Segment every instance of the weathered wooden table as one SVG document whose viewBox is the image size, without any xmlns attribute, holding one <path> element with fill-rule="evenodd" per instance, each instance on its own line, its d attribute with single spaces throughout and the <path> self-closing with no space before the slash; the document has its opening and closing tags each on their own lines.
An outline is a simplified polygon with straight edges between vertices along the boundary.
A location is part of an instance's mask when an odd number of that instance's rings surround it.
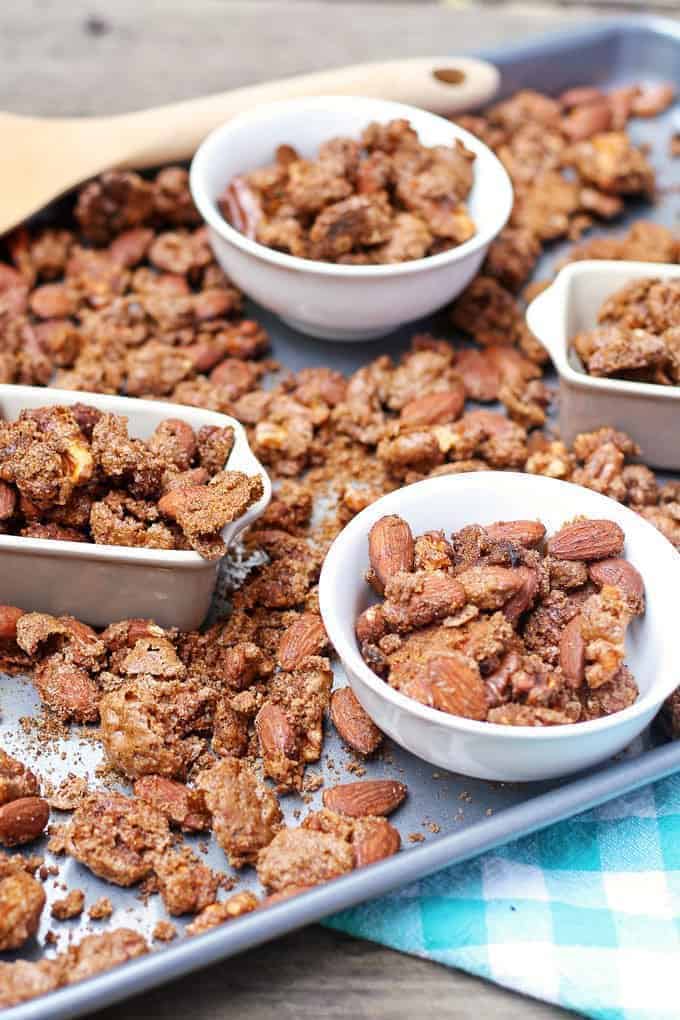
<svg viewBox="0 0 680 1020">
<path fill-rule="evenodd" d="M 465 5 L 444 7 L 431 3 L 335 3 L 253 0 L 249 3 L 226 0 L 116 0 L 107 4 L 81 0 L 4 0 L 0 6 L 0 93 L 6 109 L 37 114 L 78 114 L 116 112 L 205 93 L 276 76 L 364 60 L 433 53 L 500 44 L 594 17 L 585 9 L 504 5 L 481 9 Z M 351 1017 L 360 1020 L 417 1018 L 434 1007 L 440 1020 L 489 1016 L 543 1018 L 567 1015 L 564 1011 L 515 995 L 456 971 L 313 927 L 98 1014 L 98 1020 L 187 1017 L 199 1020 L 237 1016 L 242 1020 L 332 1020 Z"/>
</svg>

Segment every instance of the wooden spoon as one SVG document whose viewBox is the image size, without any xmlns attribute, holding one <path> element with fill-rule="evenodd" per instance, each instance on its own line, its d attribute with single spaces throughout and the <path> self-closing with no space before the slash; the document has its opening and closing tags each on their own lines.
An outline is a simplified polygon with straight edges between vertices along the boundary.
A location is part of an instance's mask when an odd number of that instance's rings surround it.
<svg viewBox="0 0 680 1020">
<path fill-rule="evenodd" d="M 442 114 L 453 114 L 482 105 L 495 94 L 500 75 L 494 66 L 476 59 L 443 57 L 362 64 L 244 87 L 227 92 L 155 108 L 115 116 L 78 118 L 35 118 L 0 112 L 1 147 L 0 152 L 0 235 L 67 190 L 109 168 L 143 168 L 189 158 L 206 135 L 219 124 L 262 103 L 294 97 L 318 95 L 360 95 L 404 102 Z"/>
</svg>

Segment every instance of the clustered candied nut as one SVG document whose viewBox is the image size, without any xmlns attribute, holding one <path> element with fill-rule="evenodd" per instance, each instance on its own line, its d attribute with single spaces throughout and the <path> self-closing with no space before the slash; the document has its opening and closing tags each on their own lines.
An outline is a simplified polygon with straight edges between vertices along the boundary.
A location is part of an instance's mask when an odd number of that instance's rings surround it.
<svg viewBox="0 0 680 1020">
<path fill-rule="evenodd" d="M 288 597 L 281 577 L 276 606 L 254 605 L 248 589 L 269 591 L 275 579 L 261 586 L 266 566 L 237 592 L 234 614 L 203 632 L 164 630 L 148 619 L 117 621 L 99 633 L 76 619 L 0 607 L 0 627 L 6 641 L 27 657 L 25 665 L 48 712 L 62 722 L 99 724 L 93 735 L 102 743 L 108 765 L 133 784 L 132 795 L 94 787 L 72 776 L 49 799 L 55 809 L 72 812 L 66 824 L 50 827 L 50 851 L 70 855 L 100 879 L 124 888 L 143 884 L 146 892 L 158 892 L 170 916 L 197 915 L 186 931 L 194 935 L 271 901 L 243 892 L 220 901 L 217 894 L 226 877 L 206 866 L 178 834 L 212 832 L 232 868 L 254 866 L 265 889 L 279 898 L 397 853 L 401 836 L 386 819 L 405 799 L 406 786 L 391 780 L 365 780 L 325 789 L 323 810 L 308 813 L 298 828 L 284 826 L 279 796 L 304 790 L 305 766 L 320 760 L 324 715 L 329 711 L 343 739 L 363 757 L 375 752 L 383 736 L 348 690 L 336 692 L 330 709 L 332 677 L 327 638 L 317 609 L 301 605 L 316 574 L 309 566 Z M 43 833 L 49 817 L 49 803 L 41 798 L 39 777 L 0 749 L 0 844 L 11 847 L 32 842 Z M 36 934 L 46 899 L 41 882 L 17 859 L 0 856 L 0 948 L 18 948 Z M 0 965 L 0 1002 L 10 1004 L 57 986 L 42 982 L 44 964 L 21 963 Z M 63 920 L 80 915 L 87 907 L 81 890 L 74 889 L 51 905 L 52 918 Z M 93 904 L 87 912 L 90 918 L 110 915 L 110 904 Z M 109 965 L 107 949 L 103 943 L 102 967 Z M 259 765 L 275 786 L 262 781 Z"/>
<path fill-rule="evenodd" d="M 21 229 L 9 237 L 0 271 L 0 380 L 159 397 L 228 412 L 243 421 L 275 484 L 274 499 L 245 541 L 258 564 L 232 593 L 233 615 L 203 631 L 179 634 L 144 620 L 121 621 L 98 633 L 78 621 L 0 606 L 0 666 L 4 672 L 30 674 L 49 716 L 83 725 L 103 744 L 107 763 L 132 784 L 133 797 L 101 789 L 98 776 L 78 777 L 79 788 L 40 796 L 40 782 L 15 760 L 0 759 L 0 815 L 15 846 L 42 833 L 49 808 L 75 811 L 67 825 L 51 829 L 50 851 L 74 853 L 84 866 L 163 898 L 167 913 L 196 915 L 186 930 L 194 935 L 399 850 L 400 835 L 385 817 L 403 800 L 404 789 L 392 779 L 344 783 L 324 791 L 323 806 L 289 828 L 279 818 L 280 794 L 312 791 L 319 777 L 305 770 L 322 755 L 325 713 L 362 765 L 381 745 L 382 735 L 347 688 L 334 691 L 316 590 L 320 567 L 328 544 L 351 517 L 397 485 L 442 473 L 506 468 L 570 480 L 625 502 L 680 548 L 680 485 L 658 482 L 627 435 L 608 426 L 579 436 L 569 447 L 543 430 L 548 393 L 541 379 L 548 355 L 525 328 L 520 295 L 549 237 L 577 237 L 594 218 L 615 216 L 633 185 L 652 186 L 645 153 L 621 137 L 628 115 L 651 115 L 669 101 L 669 91 L 629 88 L 608 94 L 570 90 L 556 105 L 549 97 L 523 92 L 465 124 L 492 145 L 507 165 L 518 196 L 513 221 L 492 246 L 482 271 L 451 309 L 454 326 L 472 337 L 473 347 L 420 335 L 401 358 L 377 358 L 347 377 L 327 367 L 305 368 L 264 388 L 266 334 L 255 322 L 241 319 L 240 296 L 213 262 L 181 169 L 167 168 L 151 180 L 116 170 L 81 190 L 73 229 Z M 474 629 L 463 604 L 456 623 L 474 634 L 475 666 L 501 651 L 509 631 L 522 630 L 527 659 L 537 655 L 547 673 L 580 671 L 579 637 L 590 646 L 578 699 L 583 719 L 613 711 L 611 671 L 621 651 L 612 636 L 623 583 L 628 615 L 640 611 L 644 592 L 622 562 L 572 560 L 546 555 L 535 606 L 511 622 L 532 587 L 531 562 L 516 565 L 525 582 L 516 593 L 500 573 L 490 591 L 476 570 L 467 579 L 470 594 L 487 605 L 477 616 L 495 623 Z M 87 938 L 51 960 L 0 962 L 0 1006 L 13 1005 L 147 951 L 144 939 L 124 928 Z M 12 916 L 9 938 L 15 948 L 36 931 L 41 912 L 43 872 L 15 854 L 0 860 L 0 919 Z M 591 239 L 571 248 L 567 257 L 678 262 L 680 246 L 672 230 L 639 218 L 624 234 Z M 221 877 L 193 857 L 181 834 L 212 832 L 237 868 L 255 865 L 268 896 L 242 891 L 219 899 Z M 414 572 L 451 572 L 448 548 L 433 535 L 414 540 Z M 0 526 L 16 514 L 15 483 L 1 483 Z M 680 734 L 680 700 L 674 694 L 662 714 L 671 737 Z M 129 505 L 112 504 L 111 513 L 130 523 L 131 509 L 148 497 L 129 494 Z M 113 907 L 106 897 L 84 907 L 89 918 L 109 917 Z M 522 711 L 539 682 L 529 666 L 519 701 Z M 200 466 L 215 474 L 224 466 L 218 443 Z M 69 485 L 59 468 L 48 477 L 57 494 Z M 601 602 L 582 609 L 576 594 L 598 594 Z M 442 588 L 429 579 L 427 593 L 441 608 Z M 35 883 L 3 883 L 20 869 Z M 506 411 L 481 409 L 469 403 L 498 401 Z M 193 520 L 190 499 L 177 507 L 184 521 Z M 633 696 L 632 680 L 615 691 L 618 700 Z M 398 603 L 390 617 L 403 627 L 405 608 Z M 240 805 L 245 827 L 234 825 L 233 803 Z M 173 927 L 164 922 L 153 937 L 169 938 Z M 410 634 L 396 630 L 386 635 L 395 644 Z M 111 824 L 118 827 L 121 841 L 110 844 Z"/>
<path fill-rule="evenodd" d="M 207 559 L 219 558 L 227 550 L 220 531 L 262 496 L 262 478 L 224 469 L 234 442 L 232 427 L 202 426 L 197 433 L 181 418 L 164 419 L 147 440 L 129 437 L 126 418 L 78 402 L 70 407 L 57 405 L 22 411 L 16 421 L 0 421 L 0 532 L 27 537 L 162 549 L 194 549 Z"/>
<path fill-rule="evenodd" d="M 407 522 L 395 515 L 381 518 L 372 526 L 368 540 L 370 569 L 366 578 L 384 600 L 367 608 L 356 620 L 356 632 L 364 661 L 391 686 L 407 696 L 441 711 L 480 721 L 511 725 L 549 726 L 590 720 L 622 710 L 636 700 L 639 689 L 624 662 L 626 629 L 634 615 L 644 612 L 644 585 L 638 570 L 623 557 L 624 531 L 613 521 L 576 518 L 545 541 L 545 528 L 539 521 L 523 520 L 467 525 L 447 538 L 443 531 L 430 531 L 414 538 Z"/>
<path fill-rule="evenodd" d="M 255 321 L 242 318 L 242 296 L 217 266 L 190 196 L 186 169 L 168 166 L 149 181 L 134 172 L 110 171 L 83 187 L 77 198 L 74 229 L 20 228 L 6 238 L 6 248 L 11 262 L 0 262 L 0 383 L 55 384 L 61 388 L 161 398 L 228 412 L 233 401 L 253 387 L 266 367 L 253 360 L 269 346 L 265 331 Z"/>
<path fill-rule="evenodd" d="M 335 137 L 320 145 L 316 159 L 304 159 L 289 144 L 277 147 L 274 163 L 233 178 L 218 201 L 223 215 L 236 229 L 266 246 L 304 258 L 355 265 L 399 263 L 446 251 L 470 239 L 477 231 L 464 203 L 472 187 L 475 155 L 458 140 L 453 146 L 424 147 L 408 120 L 393 120 L 386 124 L 370 123 L 358 139 Z"/>
<path fill-rule="evenodd" d="M 678 385 L 680 381 L 680 280 L 652 278 L 635 279 L 610 296 L 602 305 L 598 314 L 598 325 L 573 337 L 571 343 L 587 372 L 595 376 L 605 376 L 664 385 Z"/>
</svg>

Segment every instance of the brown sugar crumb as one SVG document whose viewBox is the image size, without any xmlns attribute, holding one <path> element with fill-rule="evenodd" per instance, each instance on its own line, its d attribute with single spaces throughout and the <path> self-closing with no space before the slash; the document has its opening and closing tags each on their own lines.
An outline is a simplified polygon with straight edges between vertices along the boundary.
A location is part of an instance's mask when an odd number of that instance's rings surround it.
<svg viewBox="0 0 680 1020">
<path fill-rule="evenodd" d="M 41 883 L 23 869 L 21 859 L 0 853 L 0 951 L 17 949 L 36 934 L 46 899 Z"/>
<path fill-rule="evenodd" d="M 216 927 L 225 922 L 236 918 L 252 911 L 258 907 L 258 899 L 251 891 L 244 891 L 234 895 L 225 901 L 214 903 L 203 910 L 186 928 L 187 936 L 197 935 Z"/>
<path fill-rule="evenodd" d="M 61 921 L 74 918 L 80 916 L 83 911 L 85 902 L 85 895 L 82 889 L 71 889 L 65 898 L 53 902 L 51 908 L 51 915 L 56 919 Z"/>
<path fill-rule="evenodd" d="M 233 178 L 218 202 L 223 215 L 235 228 L 263 244 L 299 257 L 357 265 L 395 263 L 420 258 L 457 246 L 477 233 L 465 204 L 473 183 L 474 156 L 458 139 L 453 146 L 425 147 L 407 120 L 394 120 L 386 124 L 368 124 L 359 141 L 348 138 L 333 138 L 321 145 L 315 160 L 304 159 L 289 145 L 278 146 L 275 163 Z"/>
<path fill-rule="evenodd" d="M 70 774 L 47 799 L 51 808 L 63 811 L 73 811 L 87 794 L 88 788 L 88 784 L 85 778 Z"/>
<path fill-rule="evenodd" d="M 177 929 L 171 922 L 164 920 L 160 920 L 155 925 L 152 931 L 152 938 L 154 941 L 167 942 L 173 941 L 177 936 Z"/>
<path fill-rule="evenodd" d="M 113 914 L 113 905 L 108 897 L 103 896 L 97 899 L 88 910 L 88 915 L 91 920 L 102 920 L 107 919 Z"/>
<path fill-rule="evenodd" d="M 417 832 L 413 832 L 408 834 L 407 838 L 410 843 L 414 844 L 421 843 L 425 841 L 425 836 L 421 833 Z"/>
</svg>

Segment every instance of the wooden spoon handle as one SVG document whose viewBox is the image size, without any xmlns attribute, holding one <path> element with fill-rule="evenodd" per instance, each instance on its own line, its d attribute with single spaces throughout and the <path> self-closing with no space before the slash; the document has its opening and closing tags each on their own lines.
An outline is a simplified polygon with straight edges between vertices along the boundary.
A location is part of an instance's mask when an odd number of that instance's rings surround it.
<svg viewBox="0 0 680 1020">
<path fill-rule="evenodd" d="M 258 104 L 290 98 L 319 95 L 359 95 L 400 101 L 441 114 L 452 114 L 479 106 L 495 95 L 500 75 L 495 67 L 481 60 L 459 57 L 440 57 L 362 64 L 244 87 L 223 93 L 106 119 L 109 137 L 115 137 L 123 158 L 118 164 L 138 168 L 190 157 L 207 134 L 214 128 L 231 117 L 249 110 Z"/>
</svg>

